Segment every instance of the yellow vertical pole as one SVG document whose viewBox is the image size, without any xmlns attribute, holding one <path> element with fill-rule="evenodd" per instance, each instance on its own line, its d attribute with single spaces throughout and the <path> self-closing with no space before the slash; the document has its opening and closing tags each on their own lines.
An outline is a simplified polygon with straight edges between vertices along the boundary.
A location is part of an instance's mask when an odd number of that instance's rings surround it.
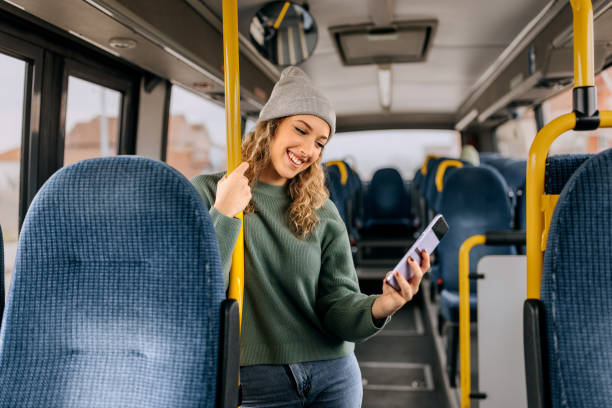
<svg viewBox="0 0 612 408">
<path fill-rule="evenodd" d="M 470 299 L 469 268 L 469 255 L 471 250 L 474 246 L 486 243 L 486 235 L 474 235 L 463 242 L 459 251 L 459 294 L 460 298 L 459 313 L 459 343 L 460 349 L 459 353 L 460 361 L 461 406 L 461 408 L 470 408 L 471 403 L 470 399 L 471 387 L 471 358 L 470 317 L 470 308 L 469 297 Z"/>
<path fill-rule="evenodd" d="M 574 50 L 574 87 L 594 86 L 594 48 L 593 25 L 593 13 L 591 0 L 570 0 L 573 12 L 573 24 L 574 40 L 573 44 Z"/>
<path fill-rule="evenodd" d="M 240 96 L 238 35 L 238 9 L 237 0 L 223 0 L 222 6 L 223 22 L 224 75 L 225 85 L 225 102 L 227 149 L 227 174 L 233 171 L 241 162 L 241 135 Z M 229 297 L 238 301 L 240 313 L 240 323 L 242 319 L 242 313 L 244 289 L 244 221 L 243 223 L 233 252 L 229 286 Z M 243 221 L 243 213 L 241 212 L 236 217 Z"/>
<path fill-rule="evenodd" d="M 528 159 L 526 183 L 527 219 L 527 298 L 534 299 L 539 299 L 543 261 L 543 253 L 545 246 L 544 236 L 545 222 L 543 211 L 545 209 L 544 198 L 545 161 L 549 148 L 556 138 L 566 131 L 574 128 L 577 120 L 575 113 L 568 113 L 554 120 L 544 127 L 536 136 L 531 146 Z M 591 0 L 570 0 L 573 14 L 574 48 L 574 88 L 594 86 L 594 60 L 593 13 Z M 601 127 L 605 126 L 601 121 Z"/>
</svg>

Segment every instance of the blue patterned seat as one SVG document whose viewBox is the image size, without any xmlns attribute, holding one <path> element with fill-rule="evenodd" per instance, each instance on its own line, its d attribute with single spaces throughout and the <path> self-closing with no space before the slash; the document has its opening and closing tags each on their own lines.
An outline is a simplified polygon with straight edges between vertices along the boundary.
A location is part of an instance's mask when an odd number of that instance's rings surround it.
<svg viewBox="0 0 612 408">
<path fill-rule="evenodd" d="M 545 170 L 545 193 L 551 195 L 559 195 L 564 187 L 575 172 L 585 161 L 593 157 L 593 154 L 578 154 L 576 155 L 559 155 L 549 156 L 546 161 Z"/>
<path fill-rule="evenodd" d="M 443 282 L 441 311 L 446 320 L 453 322 L 458 322 L 458 296 L 451 296 L 458 293 L 458 258 L 459 248 L 468 237 L 489 231 L 510 229 L 512 213 L 506 194 L 507 186 L 500 174 L 484 166 L 478 167 L 467 167 L 456 170 L 450 176 L 441 194 L 440 211 L 446 219 L 450 227 L 449 231 L 438 247 L 438 254 Z M 483 256 L 497 254 L 515 254 L 513 248 L 504 246 L 483 246 L 476 246 L 470 253 L 470 271 L 475 273 L 478 262 Z M 471 303 L 475 307 L 475 296 L 476 284 L 474 280 L 470 284 L 472 296 Z M 475 318 L 475 308 L 471 314 Z"/>
<path fill-rule="evenodd" d="M 565 184 L 552 217 L 544 260 L 541 293 L 541 300 L 546 314 L 546 343 L 544 350 L 548 352 L 548 374 L 552 407 L 608 407 L 612 405 L 612 297 L 612 150 L 608 150 L 585 161 L 583 157 L 568 158 L 564 163 L 557 159 L 557 166 L 567 170 L 560 172 L 564 179 L 571 175 L 567 183 L 546 180 L 551 185 Z M 575 172 L 576 164 L 580 166 Z"/>
<path fill-rule="evenodd" d="M 365 199 L 365 217 L 364 234 L 382 234 L 386 236 L 392 235 L 397 236 L 406 236 L 412 233 L 413 223 L 410 217 L 410 199 L 406 190 L 406 186 L 398 170 L 391 168 L 384 168 L 376 170 L 368 187 Z"/>
<path fill-rule="evenodd" d="M 21 231 L 13 281 L 9 293 L 0 340 L 0 407 L 214 407 L 216 402 L 221 316 L 221 304 L 225 296 L 218 247 L 213 227 L 202 199 L 187 179 L 164 163 L 132 156 L 86 160 L 61 169 L 46 182 L 32 202 Z"/>
</svg>

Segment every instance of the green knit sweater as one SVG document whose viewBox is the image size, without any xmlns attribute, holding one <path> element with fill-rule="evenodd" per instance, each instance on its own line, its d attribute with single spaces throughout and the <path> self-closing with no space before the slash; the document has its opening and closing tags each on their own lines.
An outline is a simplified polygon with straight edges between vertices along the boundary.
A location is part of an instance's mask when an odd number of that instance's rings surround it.
<svg viewBox="0 0 612 408">
<path fill-rule="evenodd" d="M 373 322 L 371 308 L 376 296 L 368 296 L 360 292 L 345 226 L 334 204 L 328 199 L 318 213 L 320 221 L 314 233 L 304 241 L 295 237 L 286 220 L 286 212 L 290 203 L 287 188 L 259 182 L 251 193 L 257 212 L 245 215 L 245 291 L 242 326 L 240 364 L 244 366 L 259 364 L 285 364 L 306 361 L 324 360 L 342 357 L 353 351 L 355 342 L 362 341 L 377 333 L 387 321 Z M 227 217 L 212 207 L 215 200 L 217 183 L 224 173 L 194 177 L 192 182 L 208 206 L 220 247 L 224 278 L 227 288 L 233 248 L 237 239 L 241 223 L 239 219 Z"/>
</svg>

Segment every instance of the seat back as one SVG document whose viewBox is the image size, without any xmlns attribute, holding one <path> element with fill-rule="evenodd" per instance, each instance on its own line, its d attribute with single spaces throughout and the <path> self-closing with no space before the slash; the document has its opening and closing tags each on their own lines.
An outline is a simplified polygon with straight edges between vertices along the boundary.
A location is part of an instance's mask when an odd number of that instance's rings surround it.
<svg viewBox="0 0 612 408">
<path fill-rule="evenodd" d="M 385 219 L 390 220 L 395 219 L 399 220 L 408 218 L 410 211 L 410 205 L 404 182 L 399 172 L 393 168 L 384 168 L 376 171 L 373 176 L 368 188 L 366 196 L 366 220 L 381 219 Z"/>
<path fill-rule="evenodd" d="M 502 175 L 506 181 L 509 187 L 516 195 L 516 191 L 520 188 L 525 184 L 526 174 L 526 167 L 527 165 L 525 160 L 512 160 L 507 162 L 502 166 L 499 167 L 498 170 Z"/>
<path fill-rule="evenodd" d="M 471 166 L 471 164 L 462 160 L 455 158 L 445 157 L 441 157 L 430 161 L 432 162 L 431 175 L 428 174 L 429 177 L 426 182 L 425 191 L 425 197 L 427 204 L 428 208 L 435 211 L 436 204 L 439 194 L 436 184 L 436 179 L 441 165 L 445 162 L 449 161 L 454 163 L 459 162 L 463 166 Z M 445 173 L 452 168 L 456 168 L 452 166 L 451 167 L 447 167 Z"/>
<path fill-rule="evenodd" d="M 414 177 L 410 186 L 411 214 L 415 219 L 416 223 L 420 225 L 424 219 L 424 202 L 422 196 L 422 185 L 424 177 L 420 168 L 415 172 Z"/>
<path fill-rule="evenodd" d="M 428 163 L 428 169 L 426 177 L 424 182 L 423 193 L 428 209 L 433 206 L 432 196 L 436 195 L 435 178 L 436 180 L 437 169 L 440 163 L 446 159 L 444 158 L 431 158 Z"/>
<path fill-rule="evenodd" d="M 357 173 L 344 161 L 332 161 L 325 163 L 324 167 L 326 172 L 326 185 L 330 193 L 330 199 L 335 203 L 351 237 L 357 236 L 357 227 L 362 224 L 362 183 Z"/>
<path fill-rule="evenodd" d="M 599 407 L 612 406 L 612 327 L 609 323 L 609 317 L 612 313 L 612 208 L 612 150 L 608 150 L 584 162 L 572 175 L 562 191 L 551 220 L 544 260 L 541 291 L 541 300 L 545 308 L 546 322 L 546 345 L 552 407 Z M 581 157 L 566 160 L 565 165 L 556 167 L 565 169 L 565 175 L 569 174 Z M 551 191 L 554 184 L 563 183 L 551 181 Z"/>
<path fill-rule="evenodd" d="M 458 292 L 458 255 L 460 247 L 466 239 L 472 236 L 494 230 L 506 230 L 510 228 L 512 220 L 512 214 L 509 202 L 507 198 L 507 185 L 500 175 L 486 167 L 466 167 L 455 170 L 450 175 L 441 194 L 440 203 L 440 213 L 443 214 L 449 226 L 449 231 L 438 247 L 438 258 L 442 277 L 444 281 L 444 289 L 451 291 Z M 481 245 L 474 248 L 470 253 L 470 270 L 475 272 L 478 261 L 485 255 L 504 254 L 515 254 L 514 248 L 509 246 L 489 246 Z M 475 290 L 475 282 L 471 282 L 472 289 Z"/>
<path fill-rule="evenodd" d="M 590 154 L 578 154 L 576 155 L 559 155 L 549 156 L 546 161 L 545 170 L 545 193 L 551 195 L 559 195 L 569 180 L 580 166 L 594 155 Z"/>
<path fill-rule="evenodd" d="M 439 167 L 442 166 L 444 162 L 440 163 L 440 165 L 437 170 L 436 179 L 440 174 L 442 177 L 442 190 L 446 184 L 447 185 L 448 180 L 453 173 L 461 168 L 466 167 L 470 167 L 472 164 L 464 163 L 459 161 L 460 166 L 452 165 L 454 166 L 449 166 L 443 169 L 444 168 Z M 441 202 L 441 189 L 439 192 L 438 189 L 437 180 L 434 184 L 434 188 L 435 192 L 432 196 L 432 202 L 431 209 L 436 213 L 438 213 L 440 208 Z M 453 160 L 452 162 L 458 162 Z"/>
<path fill-rule="evenodd" d="M 341 175 L 338 167 L 334 165 L 328 165 L 324 167 L 325 173 L 325 183 L 330 195 L 330 199 L 336 206 L 348 229 L 348 223 L 346 213 L 346 204 L 345 196 L 341 182 Z"/>
<path fill-rule="evenodd" d="M 180 173 L 163 163 L 133 156 L 85 160 L 61 169 L 46 182 L 32 202 L 21 231 L 13 280 L 10 290 L 0 340 L 0 407 L 34 406 L 95 407 L 214 407 L 216 395 L 221 304 L 224 298 L 224 286 L 216 237 L 206 207 L 194 187 Z"/>
</svg>

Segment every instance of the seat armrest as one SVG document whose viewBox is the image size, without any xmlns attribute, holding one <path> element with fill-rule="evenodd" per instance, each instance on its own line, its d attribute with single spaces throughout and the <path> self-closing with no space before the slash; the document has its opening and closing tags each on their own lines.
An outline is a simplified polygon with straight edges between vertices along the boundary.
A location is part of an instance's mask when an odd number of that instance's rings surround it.
<svg viewBox="0 0 612 408">
<path fill-rule="evenodd" d="M 240 348 L 239 341 L 240 331 L 239 306 L 237 301 L 233 299 L 225 299 L 221 305 L 221 337 L 219 345 L 219 370 L 217 390 L 217 408 L 237 408 L 240 404 L 239 374 L 240 356 Z"/>
<path fill-rule="evenodd" d="M 545 350 L 545 339 L 546 331 L 544 306 L 540 300 L 534 299 L 527 299 L 524 303 L 523 315 L 524 333 L 524 349 L 526 378 L 527 400 L 528 408 L 549 408 L 551 405 L 550 401 L 549 386 L 547 366 L 547 354 Z"/>
</svg>

